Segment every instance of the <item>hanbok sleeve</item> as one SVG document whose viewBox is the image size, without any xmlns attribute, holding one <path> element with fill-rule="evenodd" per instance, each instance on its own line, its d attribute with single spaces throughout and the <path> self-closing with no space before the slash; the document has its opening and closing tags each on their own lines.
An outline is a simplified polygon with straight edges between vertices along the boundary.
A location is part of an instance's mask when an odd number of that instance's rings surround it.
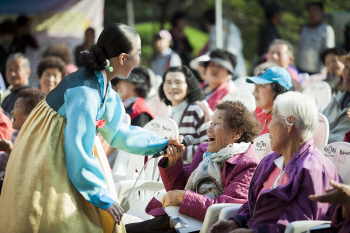
<svg viewBox="0 0 350 233">
<path fill-rule="evenodd" d="M 110 90 L 106 104 L 105 111 L 101 119 L 106 121 L 104 128 L 98 128 L 99 131 L 104 138 L 111 146 L 122 150 L 132 154 L 145 155 L 152 155 L 162 150 L 166 146 L 168 139 L 159 136 L 149 131 L 136 126 L 129 126 L 122 121 L 125 114 L 125 110 L 122 102 L 119 96 L 114 90 Z"/>
<path fill-rule="evenodd" d="M 115 202 L 108 188 L 104 174 L 97 157 L 93 156 L 92 152 L 94 144 L 96 129 L 95 121 L 99 110 L 100 98 L 98 90 L 84 86 L 81 86 L 69 89 L 65 92 L 65 103 L 67 123 L 64 131 L 65 137 L 65 151 L 67 171 L 70 179 L 73 184 L 85 199 L 97 207 L 104 210 L 111 206 Z"/>
</svg>

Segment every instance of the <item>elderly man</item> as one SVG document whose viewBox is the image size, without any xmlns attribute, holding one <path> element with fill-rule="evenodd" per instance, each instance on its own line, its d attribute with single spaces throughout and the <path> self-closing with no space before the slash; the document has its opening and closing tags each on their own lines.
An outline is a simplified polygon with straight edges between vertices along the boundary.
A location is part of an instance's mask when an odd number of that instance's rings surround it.
<svg viewBox="0 0 350 233">
<path fill-rule="evenodd" d="M 294 61 L 294 57 L 293 53 L 294 49 L 290 42 L 286 40 L 280 39 L 276 39 L 270 43 L 267 54 L 267 62 L 272 62 L 283 68 L 287 69 L 292 79 L 292 83 L 293 87 L 292 90 L 298 91 L 302 91 L 302 88 L 300 84 L 299 85 L 300 80 L 298 74 L 296 70 L 290 66 Z"/>
<path fill-rule="evenodd" d="M 11 118 L 10 112 L 11 112 L 17 99 L 17 95 L 20 90 L 30 87 L 28 81 L 31 72 L 30 68 L 30 64 L 28 58 L 23 55 L 25 54 L 19 53 L 14 53 L 16 54 L 11 54 L 7 60 L 6 65 L 6 78 L 8 83 L 12 86 L 11 93 L 6 97 L 2 103 L 1 107 L 2 107 L 4 113 Z"/>
<path fill-rule="evenodd" d="M 342 72 L 343 78 L 343 84 L 345 91 L 341 94 L 334 97 L 328 106 L 323 113 L 327 118 L 329 122 L 329 128 L 330 130 L 328 143 L 343 141 L 345 133 L 350 130 L 350 124 L 349 119 L 347 115 L 347 111 L 350 107 L 350 52 L 346 55 L 340 56 L 339 61 L 343 63 L 344 67 Z"/>
<path fill-rule="evenodd" d="M 320 56 L 323 51 L 328 48 L 331 48 L 335 46 L 335 38 L 333 28 L 329 25 L 326 24 L 323 20 L 323 4 L 319 2 L 312 2 L 307 5 L 309 24 L 304 26 L 302 29 L 300 38 L 298 46 L 298 52 L 296 64 L 298 69 L 302 72 L 311 74 L 318 73 L 322 70 L 323 66 Z"/>
</svg>

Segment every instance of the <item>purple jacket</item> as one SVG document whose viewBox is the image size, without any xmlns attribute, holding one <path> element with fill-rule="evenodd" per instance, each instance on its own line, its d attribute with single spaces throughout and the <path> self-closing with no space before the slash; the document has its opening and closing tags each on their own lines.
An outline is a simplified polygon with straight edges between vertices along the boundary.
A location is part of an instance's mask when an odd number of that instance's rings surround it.
<svg viewBox="0 0 350 233">
<path fill-rule="evenodd" d="M 330 188 L 330 181 L 334 180 L 338 182 L 342 182 L 335 167 L 314 145 L 313 139 L 309 139 L 291 159 L 285 167 L 285 172 L 290 178 L 289 183 L 285 185 L 281 185 L 273 189 L 264 190 L 258 198 L 259 193 L 262 188 L 264 183 L 275 167 L 274 160 L 282 155 L 273 152 L 269 154 L 261 161 L 256 170 L 252 179 L 249 189 L 248 201 L 240 209 L 237 216 L 233 218 L 241 227 L 247 227 L 254 230 L 254 232 L 283 232 L 288 224 L 293 221 L 302 220 L 330 220 L 334 211 L 334 207 L 327 203 L 314 202 L 308 199 L 308 196 L 312 194 L 324 194 L 326 188 Z"/>
<path fill-rule="evenodd" d="M 202 221 L 204 220 L 205 214 L 210 205 L 220 203 L 244 203 L 247 201 L 248 187 L 254 172 L 259 162 L 254 150 L 251 145 L 246 152 L 233 156 L 226 160 L 222 174 L 222 181 L 225 187 L 225 190 L 223 194 L 211 200 L 211 199 L 205 196 L 189 190 L 186 192 L 180 205 L 179 212 L 193 217 Z M 164 168 L 164 164 L 167 162 L 167 158 L 161 159 L 158 164 L 160 172 L 166 191 L 175 190 L 184 190 L 187 181 L 193 171 L 197 168 L 199 163 L 203 160 L 203 155 L 207 150 L 208 142 L 199 145 L 190 165 L 185 167 L 183 165 L 183 159 L 179 160 L 176 164 L 170 167 Z M 153 198 L 146 208 L 146 212 L 154 216 L 157 216 L 165 214 L 161 204 L 157 199 Z"/>
</svg>

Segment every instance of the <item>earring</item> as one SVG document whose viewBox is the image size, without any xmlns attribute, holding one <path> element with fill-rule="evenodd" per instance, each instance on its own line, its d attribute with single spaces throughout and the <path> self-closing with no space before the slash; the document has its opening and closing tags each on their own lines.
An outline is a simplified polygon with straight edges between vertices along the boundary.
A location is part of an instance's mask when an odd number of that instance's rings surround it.
<svg viewBox="0 0 350 233">
<path fill-rule="evenodd" d="M 110 62 L 107 58 L 106 60 L 106 64 L 105 69 L 106 69 L 110 72 L 113 72 L 113 67 L 110 66 Z"/>
</svg>

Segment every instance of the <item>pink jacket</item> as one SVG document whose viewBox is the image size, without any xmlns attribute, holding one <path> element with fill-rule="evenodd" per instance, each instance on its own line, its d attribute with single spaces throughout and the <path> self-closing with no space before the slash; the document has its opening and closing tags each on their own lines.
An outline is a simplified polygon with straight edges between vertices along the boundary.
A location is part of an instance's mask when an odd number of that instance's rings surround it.
<svg viewBox="0 0 350 233">
<path fill-rule="evenodd" d="M 179 208 L 179 212 L 203 221 L 207 210 L 212 204 L 223 203 L 245 203 L 247 199 L 249 185 L 254 172 L 259 162 L 254 150 L 251 145 L 245 153 L 238 154 L 226 160 L 222 174 L 222 180 L 225 187 L 224 194 L 212 199 L 188 190 L 184 196 Z M 191 173 L 196 169 L 203 158 L 203 154 L 207 151 L 208 142 L 199 145 L 191 163 L 189 166 L 184 167 L 182 159 L 172 166 L 164 169 L 164 165 L 167 161 L 167 157 L 160 160 L 158 165 L 160 172 L 166 191 L 175 190 L 183 190 Z M 161 204 L 157 199 L 153 198 L 146 208 L 146 212 L 151 215 L 156 216 L 165 214 Z"/>
<path fill-rule="evenodd" d="M 218 87 L 217 88 L 207 101 L 210 108 L 214 111 L 215 111 L 215 106 L 220 102 L 222 98 L 230 92 L 229 86 L 229 82 L 227 81 L 223 83 Z"/>
</svg>

